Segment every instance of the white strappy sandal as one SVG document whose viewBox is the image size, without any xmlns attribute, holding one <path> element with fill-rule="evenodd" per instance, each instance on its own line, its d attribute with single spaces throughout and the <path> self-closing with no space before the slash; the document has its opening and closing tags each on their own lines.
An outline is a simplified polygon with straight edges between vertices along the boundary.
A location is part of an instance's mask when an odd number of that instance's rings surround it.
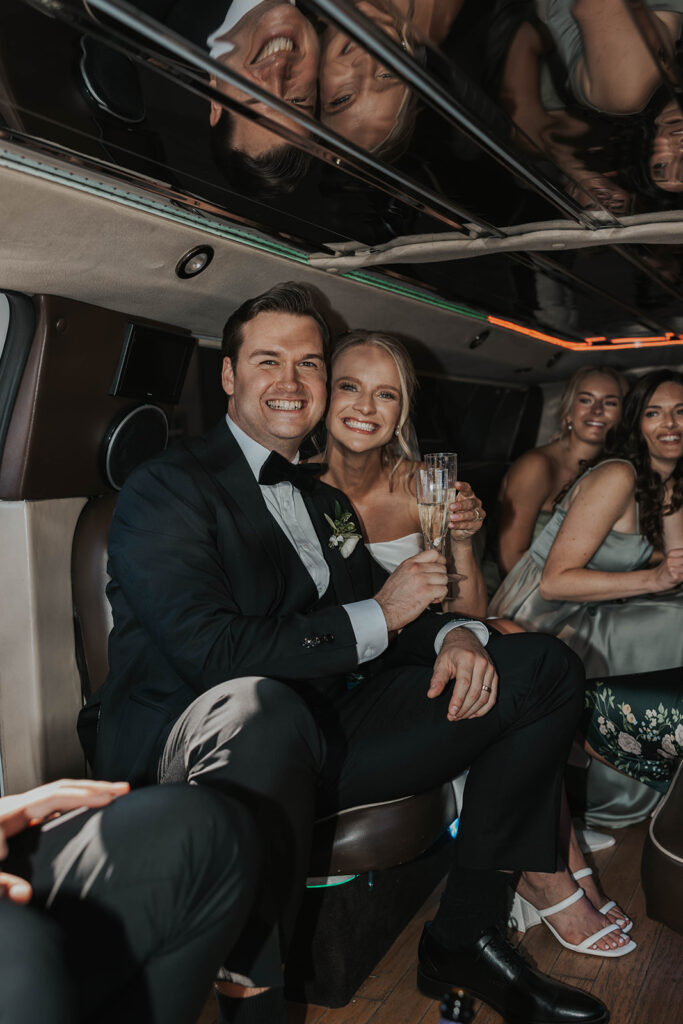
<svg viewBox="0 0 683 1024">
<path fill-rule="evenodd" d="M 572 874 L 572 876 L 576 881 L 593 874 L 593 870 L 589 867 L 586 867 Z M 605 915 L 617 905 L 615 900 L 610 900 L 599 908 L 599 913 Z M 633 928 L 633 920 L 625 915 L 627 923 L 621 926 L 617 921 L 617 925 L 623 933 L 627 933 Z"/>
<path fill-rule="evenodd" d="M 591 948 L 598 940 L 615 931 L 622 931 L 617 924 L 609 924 L 578 944 L 573 944 L 565 941 L 549 921 L 549 917 L 566 909 L 585 896 L 583 889 L 577 886 L 577 890 L 568 897 L 554 905 L 540 911 L 516 892 L 509 923 L 518 930 L 525 931 L 535 924 L 543 922 L 562 946 L 574 952 L 603 957 L 614 958 L 624 956 L 638 947 L 632 939 L 627 943 L 613 949 L 595 949 Z"/>
</svg>

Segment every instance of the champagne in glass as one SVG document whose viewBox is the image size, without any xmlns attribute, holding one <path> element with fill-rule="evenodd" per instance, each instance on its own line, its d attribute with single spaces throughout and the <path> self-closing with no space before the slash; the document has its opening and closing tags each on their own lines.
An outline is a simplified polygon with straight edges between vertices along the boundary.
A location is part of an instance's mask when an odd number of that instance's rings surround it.
<svg viewBox="0 0 683 1024">
<path fill-rule="evenodd" d="M 427 549 L 441 550 L 446 530 L 448 513 L 448 475 L 445 469 L 427 466 L 417 469 L 415 475 L 418 512 L 426 550 Z"/>
<path fill-rule="evenodd" d="M 443 471 L 446 476 L 446 521 L 448 520 L 449 506 L 456 500 L 458 492 L 456 486 L 458 479 L 458 458 L 457 453 L 451 452 L 428 453 L 424 458 L 425 468 Z M 458 572 L 450 571 L 447 576 L 450 583 L 456 583 L 467 578 Z M 444 539 L 446 532 L 444 527 Z"/>
</svg>

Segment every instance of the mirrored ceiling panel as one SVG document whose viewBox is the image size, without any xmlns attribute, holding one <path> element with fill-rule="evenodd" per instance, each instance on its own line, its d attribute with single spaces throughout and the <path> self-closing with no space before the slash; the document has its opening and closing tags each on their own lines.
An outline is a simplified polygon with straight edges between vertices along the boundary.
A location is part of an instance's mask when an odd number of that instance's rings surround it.
<svg viewBox="0 0 683 1024">
<path fill-rule="evenodd" d="M 376 265 L 426 286 L 444 297 L 579 343 L 591 338 L 678 337 L 683 296 L 680 246 L 675 229 L 683 204 L 683 115 L 680 108 L 682 0 L 301 0 L 87 0 L 4 0 L 0 13 L 0 110 L 6 138 L 126 177 L 192 206 L 264 230 L 277 240 L 294 242 L 303 253 L 372 252 L 412 236 L 482 242 L 475 258 L 378 259 Z M 581 237 L 568 244 L 527 239 L 572 226 Z M 486 255 L 501 244 L 507 251 Z"/>
</svg>

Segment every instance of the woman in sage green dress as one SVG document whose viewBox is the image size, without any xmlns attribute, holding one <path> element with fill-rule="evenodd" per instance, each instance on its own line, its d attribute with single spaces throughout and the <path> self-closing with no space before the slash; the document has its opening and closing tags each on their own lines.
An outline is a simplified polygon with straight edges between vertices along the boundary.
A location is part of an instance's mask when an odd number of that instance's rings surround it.
<svg viewBox="0 0 683 1024">
<path fill-rule="evenodd" d="M 627 390 L 626 380 L 618 371 L 606 366 L 586 366 L 577 370 L 567 383 L 560 402 L 556 434 L 548 443 L 526 452 L 512 464 L 502 481 L 499 497 L 500 505 L 498 533 L 498 563 L 503 574 L 510 571 L 551 517 L 555 498 L 579 473 L 582 468 L 601 454 L 609 431 L 615 428 L 621 418 L 622 402 Z"/>
<path fill-rule="evenodd" d="M 623 418 L 609 453 L 577 479 L 557 505 L 551 518 L 495 594 L 488 614 L 510 617 L 526 629 L 551 633 L 563 639 L 584 661 L 588 681 L 584 730 L 591 754 L 657 790 L 665 790 L 683 750 L 683 593 L 679 588 L 683 580 L 683 375 L 662 369 L 641 377 L 625 401 Z"/>
</svg>

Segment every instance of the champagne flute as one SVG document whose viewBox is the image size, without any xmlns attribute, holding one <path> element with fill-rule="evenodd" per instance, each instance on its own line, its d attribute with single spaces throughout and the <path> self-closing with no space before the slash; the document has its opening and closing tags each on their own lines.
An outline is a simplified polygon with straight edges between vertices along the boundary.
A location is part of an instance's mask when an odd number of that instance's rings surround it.
<svg viewBox="0 0 683 1024">
<path fill-rule="evenodd" d="M 447 528 L 448 506 L 448 470 L 432 466 L 424 466 L 415 470 L 415 476 L 418 512 L 424 540 L 425 549 L 441 550 Z"/>
<path fill-rule="evenodd" d="M 458 492 L 456 485 L 458 481 L 458 457 L 456 452 L 437 452 L 427 454 L 424 458 L 425 467 L 445 471 L 447 479 L 446 520 L 448 520 L 448 508 L 456 500 Z M 466 579 L 465 575 L 455 572 L 448 572 L 448 582 L 456 582 Z M 444 539 L 447 532 L 444 531 Z"/>
<path fill-rule="evenodd" d="M 446 470 L 448 477 L 448 486 L 452 493 L 448 503 L 452 503 L 457 498 L 457 490 L 456 486 L 458 478 L 458 457 L 456 453 L 450 452 L 440 452 L 436 453 L 429 453 L 424 458 L 425 466 Z"/>
</svg>

